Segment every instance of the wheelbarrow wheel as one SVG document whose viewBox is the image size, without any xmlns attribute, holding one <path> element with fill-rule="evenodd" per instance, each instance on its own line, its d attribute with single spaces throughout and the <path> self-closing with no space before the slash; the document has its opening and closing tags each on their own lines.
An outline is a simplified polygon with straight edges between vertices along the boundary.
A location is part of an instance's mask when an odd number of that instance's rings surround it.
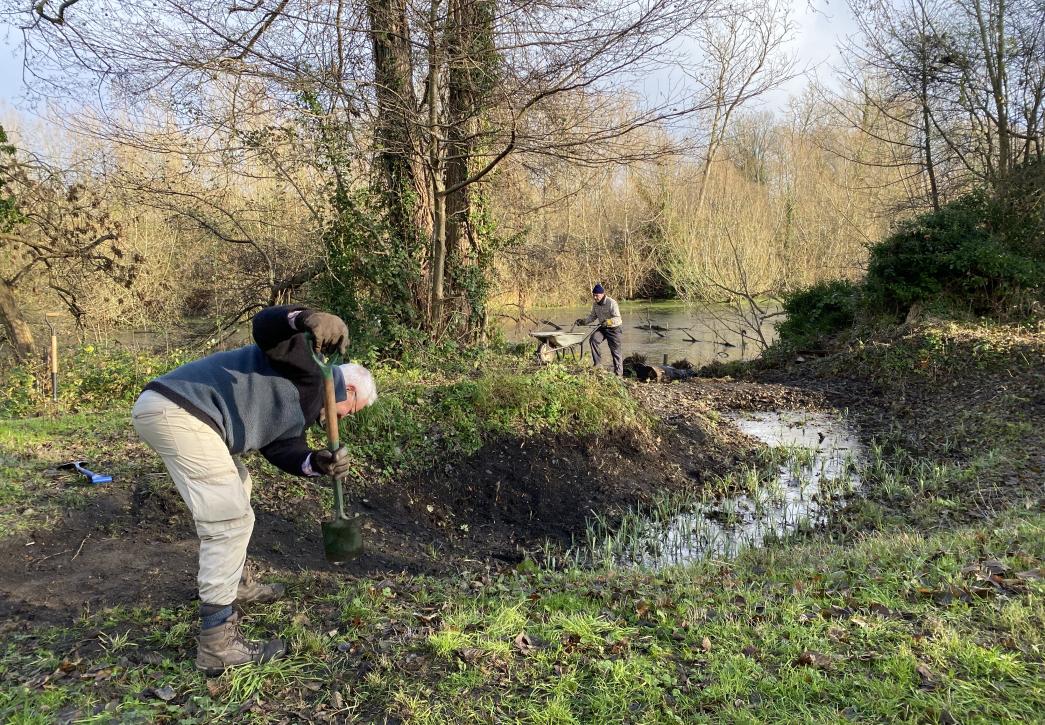
<svg viewBox="0 0 1045 725">
<path fill-rule="evenodd" d="M 538 346 L 535 355 L 537 361 L 545 364 L 553 362 L 556 356 L 556 352 L 547 342 L 541 342 Z"/>
</svg>

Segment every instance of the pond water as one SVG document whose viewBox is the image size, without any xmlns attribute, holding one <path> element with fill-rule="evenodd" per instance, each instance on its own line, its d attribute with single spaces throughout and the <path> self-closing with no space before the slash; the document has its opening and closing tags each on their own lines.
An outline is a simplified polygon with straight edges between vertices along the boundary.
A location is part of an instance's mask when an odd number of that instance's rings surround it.
<svg viewBox="0 0 1045 725">
<path fill-rule="evenodd" d="M 608 527 L 589 529 L 590 550 L 621 565 L 661 568 L 707 558 L 731 558 L 746 548 L 762 546 L 797 532 L 811 530 L 826 523 L 828 517 L 860 484 L 857 469 L 865 454 L 852 431 L 839 416 L 823 413 L 789 412 L 735 414 L 728 419 L 742 431 L 768 445 L 767 458 L 777 469 L 767 480 L 754 469 L 731 481 L 745 493 L 717 497 L 709 493 L 703 500 L 667 503 L 648 511 L 629 515 L 609 534 Z"/>
<path fill-rule="evenodd" d="M 685 304 L 644 303 L 624 303 L 621 307 L 623 322 L 623 345 L 625 357 L 633 353 L 642 353 L 650 363 L 661 363 L 666 354 L 670 363 L 685 357 L 697 368 L 716 360 L 725 361 L 754 358 L 759 354 L 760 348 L 753 340 L 758 336 L 726 309 L 693 307 Z M 553 322 L 568 330 L 577 318 L 584 317 L 590 312 L 590 306 L 570 308 L 538 309 L 527 310 L 527 315 L 533 319 Z M 531 331 L 555 329 L 549 324 L 535 324 L 531 319 L 520 322 L 508 320 L 501 324 L 501 330 L 511 341 L 527 341 Z M 772 342 L 776 336 L 775 325 L 766 322 L 762 331 L 768 342 Z M 603 366 L 611 365 L 610 356 L 604 346 Z"/>
</svg>

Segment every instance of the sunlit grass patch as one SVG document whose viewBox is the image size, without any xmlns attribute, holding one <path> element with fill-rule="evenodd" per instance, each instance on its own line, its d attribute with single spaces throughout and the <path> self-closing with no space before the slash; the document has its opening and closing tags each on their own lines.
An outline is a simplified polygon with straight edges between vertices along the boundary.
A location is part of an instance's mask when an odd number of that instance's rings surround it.
<svg viewBox="0 0 1045 725">
<path fill-rule="evenodd" d="M 843 547 L 823 541 L 746 552 L 732 562 L 706 561 L 661 572 L 535 571 L 500 576 L 478 591 L 454 578 L 426 579 L 422 588 L 408 575 L 340 584 L 305 575 L 288 581 L 294 598 L 250 610 L 245 628 L 255 636 L 283 635 L 297 645 L 286 660 L 233 670 L 218 678 L 204 679 L 192 666 L 193 607 L 159 610 L 115 608 L 89 615 L 75 625 L 12 637 L 0 658 L 0 718 L 5 722 L 51 722 L 64 708 L 76 708 L 85 718 L 162 720 L 192 710 L 197 721 L 236 718 L 244 706 L 256 722 L 280 722 L 287 702 L 295 712 L 335 712 L 363 719 L 389 714 L 411 722 L 741 722 L 938 721 L 946 714 L 958 721 L 1032 721 L 1045 707 L 1040 656 L 1045 618 L 1045 585 L 1033 577 L 1045 558 L 1042 516 L 1027 513 L 1011 521 L 929 535 L 913 532 L 872 534 Z M 1006 567 L 1005 588 L 965 598 L 944 593 L 977 587 L 980 561 Z M 165 684 L 176 693 L 169 704 L 148 693 Z M 39 685 L 65 666 L 71 673 Z"/>
</svg>

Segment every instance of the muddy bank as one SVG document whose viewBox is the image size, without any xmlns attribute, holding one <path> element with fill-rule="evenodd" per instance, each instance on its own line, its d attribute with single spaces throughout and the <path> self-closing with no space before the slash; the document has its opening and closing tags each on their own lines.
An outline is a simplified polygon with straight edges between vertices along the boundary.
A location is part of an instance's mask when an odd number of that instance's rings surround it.
<svg viewBox="0 0 1045 725">
<path fill-rule="evenodd" d="M 929 530 L 991 518 L 1011 508 L 1045 510 L 1045 326 L 925 320 L 892 328 L 865 340 L 838 339 L 824 354 L 777 360 L 752 366 L 747 374 L 750 385 L 781 385 L 814 392 L 835 408 L 845 409 L 863 441 L 876 443 L 893 468 L 892 480 L 871 481 L 863 501 L 857 501 L 832 524 L 844 533 L 867 526 L 867 514 L 873 514 L 875 528 L 885 522 Z"/>
<path fill-rule="evenodd" d="M 547 541 L 565 545 L 583 537 L 586 521 L 595 513 L 608 520 L 665 492 L 695 492 L 708 475 L 722 475 L 750 458 L 757 444 L 729 425 L 712 422 L 714 407 L 744 399 L 751 405 L 774 405 L 773 396 L 763 391 L 752 397 L 748 384 L 705 384 L 631 387 L 655 421 L 650 427 L 591 436 L 503 437 L 490 441 L 472 457 L 439 461 L 426 471 L 388 486 L 373 486 L 351 503 L 366 516 L 364 556 L 338 568 L 324 562 L 319 523 L 328 515 L 321 488 L 273 475 L 253 464 L 256 523 L 249 555 L 262 571 L 278 574 L 311 570 L 322 576 L 374 576 L 394 572 L 442 574 L 480 563 L 493 568 L 513 566 Z M 185 603 L 195 598 L 196 539 L 190 518 L 168 477 L 157 471 L 149 453 L 128 430 L 126 440 L 115 441 L 130 461 L 128 472 L 111 484 L 88 490 L 81 505 L 65 511 L 61 518 L 0 541 L 0 615 L 55 622 L 74 618 L 83 610 L 122 604 L 157 607 Z M 777 387 L 773 395 L 789 397 L 785 389 Z"/>
</svg>

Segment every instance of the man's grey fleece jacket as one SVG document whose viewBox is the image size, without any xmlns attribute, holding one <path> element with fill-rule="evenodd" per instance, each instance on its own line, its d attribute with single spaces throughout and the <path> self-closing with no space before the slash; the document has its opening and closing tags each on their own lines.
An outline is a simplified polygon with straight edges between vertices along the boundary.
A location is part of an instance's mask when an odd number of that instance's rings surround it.
<svg viewBox="0 0 1045 725">
<path fill-rule="evenodd" d="M 164 396 L 210 426 L 221 435 L 232 455 L 257 450 L 279 469 L 302 476 L 302 467 L 311 450 L 305 439 L 305 430 L 319 420 L 323 404 L 323 375 L 312 356 L 311 340 L 299 329 L 312 311 L 300 306 L 287 305 L 265 308 L 252 321 L 253 344 L 229 351 L 217 353 L 181 366 L 152 381 L 144 387 Z M 300 312 L 292 323 L 287 316 L 294 311 Z"/>
</svg>

